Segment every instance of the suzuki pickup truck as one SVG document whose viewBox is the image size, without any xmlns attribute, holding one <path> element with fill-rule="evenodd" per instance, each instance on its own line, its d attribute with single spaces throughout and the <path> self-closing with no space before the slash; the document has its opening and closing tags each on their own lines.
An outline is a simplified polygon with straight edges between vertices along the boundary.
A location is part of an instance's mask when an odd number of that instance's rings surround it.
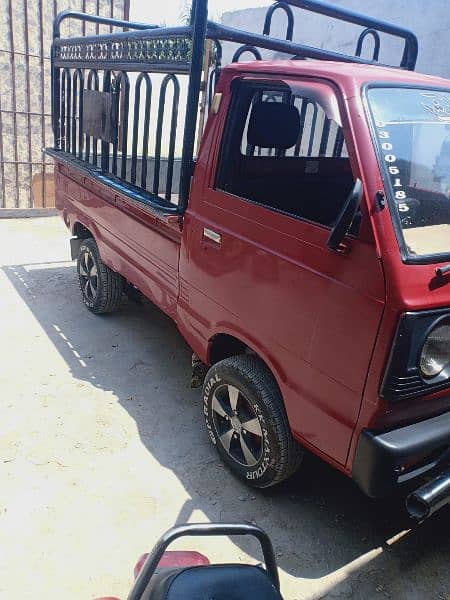
<svg viewBox="0 0 450 600">
<path fill-rule="evenodd" d="M 52 52 L 52 119 L 54 147 L 46 151 L 55 161 L 56 205 L 72 235 L 71 245 L 84 304 L 92 313 L 108 313 L 119 307 L 125 290 L 136 289 L 172 318 L 193 351 L 194 380 L 203 385 L 203 411 L 208 437 L 230 470 L 249 485 L 260 488 L 278 484 L 298 469 L 306 448 L 349 476 L 372 498 L 405 488 L 409 513 L 422 520 L 450 501 L 450 81 L 414 72 L 418 50 L 416 35 L 401 27 L 314 0 L 286 0 L 269 7 L 262 34 L 236 29 L 207 20 L 207 0 L 194 0 L 189 25 L 164 27 L 119 21 L 68 11 L 55 18 Z M 354 26 L 358 35 L 355 56 L 293 42 L 294 12 L 301 10 L 305 25 L 308 11 Z M 95 22 L 124 30 L 87 37 L 61 37 L 61 27 L 68 19 Z M 397 65 L 382 64 L 380 41 L 395 37 L 401 50 Z M 286 39 L 275 38 L 270 32 L 275 11 L 287 19 Z M 270 53 L 281 60 L 262 60 Z"/>
</svg>

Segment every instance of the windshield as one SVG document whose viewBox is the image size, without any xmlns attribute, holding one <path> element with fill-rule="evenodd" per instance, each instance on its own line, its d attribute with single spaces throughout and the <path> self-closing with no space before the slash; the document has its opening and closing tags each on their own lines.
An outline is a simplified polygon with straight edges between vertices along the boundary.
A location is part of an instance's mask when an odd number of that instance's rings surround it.
<svg viewBox="0 0 450 600">
<path fill-rule="evenodd" d="M 402 236 L 401 243 L 409 257 L 450 253 L 450 93 L 423 89 L 401 88 L 378 88 L 370 88 L 367 94 L 376 133 L 377 147 L 389 186 L 386 191 L 390 195 Z"/>
</svg>

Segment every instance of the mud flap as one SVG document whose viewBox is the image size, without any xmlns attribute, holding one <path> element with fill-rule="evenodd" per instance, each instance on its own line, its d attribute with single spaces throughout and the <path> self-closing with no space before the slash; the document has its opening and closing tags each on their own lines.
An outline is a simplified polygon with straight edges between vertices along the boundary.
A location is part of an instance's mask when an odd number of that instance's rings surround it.
<svg viewBox="0 0 450 600">
<path fill-rule="evenodd" d="M 76 260 L 78 256 L 80 246 L 83 241 L 83 239 L 74 237 L 70 239 L 70 244 L 71 260 Z"/>
</svg>

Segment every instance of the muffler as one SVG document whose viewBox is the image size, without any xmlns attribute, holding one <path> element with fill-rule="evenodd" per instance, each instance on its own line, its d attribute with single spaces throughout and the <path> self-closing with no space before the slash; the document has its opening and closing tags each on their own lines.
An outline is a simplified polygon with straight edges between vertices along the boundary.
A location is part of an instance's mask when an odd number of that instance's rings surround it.
<svg viewBox="0 0 450 600">
<path fill-rule="evenodd" d="M 410 516 L 420 521 L 426 519 L 438 510 L 450 502 L 450 468 L 428 482 L 424 485 L 408 495 L 406 499 L 406 507 Z"/>
</svg>

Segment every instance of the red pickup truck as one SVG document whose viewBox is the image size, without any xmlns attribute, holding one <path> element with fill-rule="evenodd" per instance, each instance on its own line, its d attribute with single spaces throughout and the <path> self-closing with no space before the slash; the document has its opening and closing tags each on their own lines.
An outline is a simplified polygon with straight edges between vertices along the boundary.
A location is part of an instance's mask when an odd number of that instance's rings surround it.
<svg viewBox="0 0 450 600">
<path fill-rule="evenodd" d="M 423 519 L 450 501 L 450 204 L 445 163 L 450 112 L 450 81 L 413 72 L 418 51 L 416 36 L 403 28 L 318 1 L 288 0 L 269 7 L 262 36 L 207 21 L 207 0 L 194 0 L 190 25 L 169 28 L 117 21 L 74 12 L 61 13 L 55 21 L 52 51 L 52 112 L 56 189 L 56 205 L 72 235 L 72 258 L 76 258 L 83 303 L 95 314 L 118 309 L 125 289 L 136 288 L 172 318 L 194 352 L 195 379 L 203 381 L 203 409 L 207 432 L 222 459 L 238 477 L 255 487 L 272 486 L 290 476 L 300 465 L 305 447 L 354 479 L 364 492 L 376 498 L 405 485 L 410 492 L 406 502 L 411 515 Z M 293 42 L 293 13 L 300 8 L 362 27 L 355 57 Z M 60 24 L 69 17 L 128 29 L 90 37 L 61 39 Z M 398 67 L 382 65 L 379 58 L 381 38 L 395 35 L 404 45 Z M 287 15 L 286 40 L 270 36 L 271 17 L 278 9 Z M 225 44 L 236 49 L 231 65 L 221 67 Z M 365 37 L 373 38 L 373 57 L 361 57 Z M 261 61 L 266 50 L 282 53 L 286 60 Z"/>
</svg>

